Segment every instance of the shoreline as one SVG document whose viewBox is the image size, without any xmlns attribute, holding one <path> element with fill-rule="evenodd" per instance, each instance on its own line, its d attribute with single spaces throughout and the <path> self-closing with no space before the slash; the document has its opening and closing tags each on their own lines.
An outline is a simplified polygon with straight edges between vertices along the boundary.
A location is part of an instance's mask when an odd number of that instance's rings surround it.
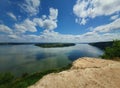
<svg viewBox="0 0 120 88">
<path fill-rule="evenodd" d="M 95 58 L 83 57 L 78 59 L 72 63 L 72 67 L 70 69 L 57 73 L 51 73 L 47 75 L 46 75 L 41 79 L 33 85 L 32 85 L 27 88 L 119 88 L 120 84 L 119 83 L 120 79 L 120 75 L 117 73 L 120 73 L 120 62 L 118 61 L 109 60 L 103 59 L 99 58 L 101 59 Z"/>
<path fill-rule="evenodd" d="M 51 79 L 54 79 L 54 77 L 59 76 L 59 77 L 56 78 L 59 79 L 59 80 L 55 80 L 59 82 L 57 83 L 62 82 L 59 78 L 60 77 L 62 77 L 62 79 L 64 80 L 65 77 L 63 77 L 65 75 L 64 74 L 68 77 L 65 79 L 69 79 L 71 77 L 75 75 L 76 75 L 77 72 L 82 72 L 84 70 L 89 69 L 91 71 L 92 71 L 91 69 L 99 69 L 104 67 L 106 68 L 108 66 L 116 66 L 116 64 L 119 65 L 119 68 L 117 65 L 117 69 L 118 67 L 120 70 L 120 62 L 118 61 L 109 60 L 98 58 L 83 57 L 81 58 L 80 58 L 76 60 L 67 66 L 59 69 L 54 69 L 42 72 L 38 72 L 31 74 L 25 74 L 21 77 L 19 78 L 15 78 L 11 80 L 7 83 L 2 83 L 2 86 L 0 83 L 0 87 L 5 88 L 7 88 L 11 86 L 14 88 L 22 88 L 20 87 L 24 88 L 28 87 L 29 88 L 42 88 L 40 87 L 36 87 L 38 84 L 39 86 L 44 85 L 40 83 L 42 82 L 40 81 L 45 80 L 46 82 L 47 83 L 47 80 L 50 79 L 49 81 L 50 82 L 55 82 Z M 55 85 L 52 85 L 53 87 L 49 87 L 49 86 L 51 86 L 50 84 L 46 84 L 48 87 L 46 87 L 47 88 L 57 88 L 55 87 L 54 86 Z M 76 80 L 77 78 L 75 79 L 71 79 L 67 81 L 73 80 Z M 59 84 L 55 84 L 61 86 L 61 88 L 65 88 L 63 87 Z M 71 88 L 79 88 L 77 87 L 69 87 Z M 81 73 L 81 75 L 85 75 L 83 74 Z M 78 78 L 80 77 L 78 76 L 77 76 Z M 64 85 L 64 84 L 65 83 L 61 84 Z M 67 88 L 68 88 L 68 87 L 64 87 Z M 74 72 L 75 70 L 75 74 Z M 73 73 L 71 73 L 72 71 Z M 70 75 L 72 74 L 72 76 Z M 63 76 L 62 76 L 60 75 L 63 75 Z M 67 85 L 66 83 L 65 85 Z M 75 85 L 74 83 L 73 85 Z M 50 78 L 49 77 L 50 75 Z"/>
</svg>

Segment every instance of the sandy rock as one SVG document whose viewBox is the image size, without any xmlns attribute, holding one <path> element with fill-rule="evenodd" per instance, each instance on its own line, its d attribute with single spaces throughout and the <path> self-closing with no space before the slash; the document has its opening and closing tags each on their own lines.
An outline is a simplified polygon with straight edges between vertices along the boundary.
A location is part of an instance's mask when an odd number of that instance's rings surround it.
<svg viewBox="0 0 120 88">
<path fill-rule="evenodd" d="M 77 60 L 73 62 L 73 66 L 69 70 L 63 71 L 59 73 L 52 73 L 45 76 L 41 79 L 35 84 L 29 87 L 30 88 L 120 88 L 120 62 L 108 60 L 105 60 L 96 58 L 92 58 L 84 57 L 85 58 L 80 58 Z"/>
</svg>

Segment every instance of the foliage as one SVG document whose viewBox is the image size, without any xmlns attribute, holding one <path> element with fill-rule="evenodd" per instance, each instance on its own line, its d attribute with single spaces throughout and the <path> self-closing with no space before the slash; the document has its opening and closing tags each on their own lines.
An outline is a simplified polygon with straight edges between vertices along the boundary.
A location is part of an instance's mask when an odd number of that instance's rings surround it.
<svg viewBox="0 0 120 88">
<path fill-rule="evenodd" d="M 107 47 L 105 50 L 105 52 L 102 57 L 103 58 L 110 59 L 119 58 L 120 56 L 120 40 L 115 40 L 114 42 L 113 40 L 113 45 L 111 47 Z"/>
<path fill-rule="evenodd" d="M 14 78 L 14 77 L 11 73 L 7 72 L 8 73 L 0 73 L 0 84 L 5 84 L 11 82 Z"/>
<path fill-rule="evenodd" d="M 71 64 L 67 65 L 67 66 L 62 68 L 58 68 L 46 71 L 42 72 L 39 72 L 32 74 L 29 75 L 28 73 L 23 74 L 22 77 L 14 79 L 14 81 L 12 76 L 9 72 L 9 74 L 4 73 L 6 74 L 0 74 L 1 79 L 0 80 L 1 80 L 0 83 L 1 81 L 0 88 L 26 88 L 31 85 L 32 85 L 39 80 L 45 75 L 50 74 L 48 73 L 53 73 L 54 72 L 55 73 L 65 70 L 69 69 L 72 65 L 73 64 Z"/>
<path fill-rule="evenodd" d="M 91 45 L 99 48 L 103 50 L 105 50 L 106 47 L 111 47 L 113 45 L 113 41 L 109 41 L 105 42 L 100 42 L 92 43 L 88 43 Z"/>
</svg>

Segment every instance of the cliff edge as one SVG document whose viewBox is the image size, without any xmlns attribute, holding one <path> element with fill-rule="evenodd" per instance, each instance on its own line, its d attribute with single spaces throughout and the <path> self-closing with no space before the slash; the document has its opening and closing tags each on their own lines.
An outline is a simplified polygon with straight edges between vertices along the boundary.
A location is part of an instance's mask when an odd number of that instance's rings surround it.
<svg viewBox="0 0 120 88">
<path fill-rule="evenodd" d="M 35 84 L 27 88 L 120 88 L 120 62 L 109 60 L 100 59 L 96 58 L 92 58 L 84 57 L 85 58 L 80 58 L 73 62 L 73 63 L 72 67 L 68 70 L 57 73 L 52 73 L 45 76 L 41 79 Z"/>
</svg>

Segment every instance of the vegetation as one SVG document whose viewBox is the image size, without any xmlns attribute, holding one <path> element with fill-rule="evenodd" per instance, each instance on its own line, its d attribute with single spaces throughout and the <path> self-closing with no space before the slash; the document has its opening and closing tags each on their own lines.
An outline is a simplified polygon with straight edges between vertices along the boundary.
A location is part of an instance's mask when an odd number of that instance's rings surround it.
<svg viewBox="0 0 120 88">
<path fill-rule="evenodd" d="M 25 74 L 24 73 L 22 77 L 18 78 L 14 78 L 14 76 L 10 73 L 1 73 L 0 76 L 0 88 L 25 88 L 31 85 L 32 85 L 43 77 L 43 76 L 53 72 L 55 73 L 65 70 L 69 69 L 72 65 L 73 64 L 69 64 L 68 66 L 58 69 L 55 69 L 42 72 L 38 72 L 33 74 L 30 74 L 30 75 L 26 73 Z"/>
<path fill-rule="evenodd" d="M 111 59 L 120 58 L 120 40 L 117 40 L 113 41 L 113 43 L 111 47 L 107 47 L 105 50 L 105 52 L 102 56 L 102 58 Z"/>
<path fill-rule="evenodd" d="M 106 47 L 111 47 L 113 43 L 113 41 L 110 41 L 106 42 L 100 42 L 92 43 L 88 43 L 91 45 L 99 48 L 103 50 L 105 50 Z"/>
<path fill-rule="evenodd" d="M 27 45 L 36 44 L 34 43 L 21 43 L 23 42 L 19 43 L 20 42 L 16 43 L 18 42 L 12 42 L 8 43 L 7 42 L 3 43 L 0 43 L 0 45 Z"/>
<path fill-rule="evenodd" d="M 14 77 L 11 73 L 7 72 L 8 73 L 0 73 L 0 85 L 3 84 L 9 83 L 10 81 L 14 79 Z"/>
<path fill-rule="evenodd" d="M 72 43 L 41 43 L 37 44 L 34 45 L 44 48 L 48 48 L 59 47 L 63 47 L 74 46 L 76 44 Z"/>
</svg>

